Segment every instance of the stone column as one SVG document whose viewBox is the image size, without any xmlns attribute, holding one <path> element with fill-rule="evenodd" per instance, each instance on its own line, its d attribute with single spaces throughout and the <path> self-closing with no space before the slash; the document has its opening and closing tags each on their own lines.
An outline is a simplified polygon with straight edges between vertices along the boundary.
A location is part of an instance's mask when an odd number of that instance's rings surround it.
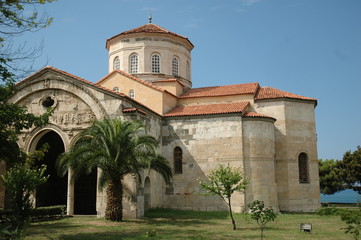
<svg viewBox="0 0 361 240">
<path fill-rule="evenodd" d="M 73 183 L 72 179 L 74 173 L 73 170 L 69 168 L 68 175 L 68 184 L 67 201 L 67 215 L 73 215 L 74 213 L 74 181 Z"/>
</svg>

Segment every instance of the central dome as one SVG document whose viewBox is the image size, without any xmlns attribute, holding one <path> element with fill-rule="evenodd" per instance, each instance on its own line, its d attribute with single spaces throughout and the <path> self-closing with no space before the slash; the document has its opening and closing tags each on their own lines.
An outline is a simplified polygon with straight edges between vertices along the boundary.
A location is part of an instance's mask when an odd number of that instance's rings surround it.
<svg viewBox="0 0 361 240">
<path fill-rule="evenodd" d="M 149 23 L 134 29 L 123 32 L 106 40 L 106 48 L 109 53 L 109 73 L 115 70 L 121 70 L 149 82 L 157 81 L 164 79 L 175 78 L 181 82 L 186 87 L 191 88 L 191 51 L 194 46 L 189 39 L 183 36 L 167 30 L 153 23 Z"/>
</svg>

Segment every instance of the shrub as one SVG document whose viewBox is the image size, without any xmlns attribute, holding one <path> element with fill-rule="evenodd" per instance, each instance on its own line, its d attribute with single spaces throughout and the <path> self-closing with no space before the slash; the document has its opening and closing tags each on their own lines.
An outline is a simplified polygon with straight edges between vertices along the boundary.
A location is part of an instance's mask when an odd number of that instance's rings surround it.
<svg viewBox="0 0 361 240">
<path fill-rule="evenodd" d="M 341 220 L 345 222 L 348 225 L 345 227 L 340 229 L 344 229 L 346 234 L 351 234 L 354 238 L 355 240 L 359 240 L 361 229 L 361 211 L 346 211 L 342 214 L 341 215 Z"/>
<path fill-rule="evenodd" d="M 265 208 L 264 202 L 259 200 L 256 200 L 251 203 L 247 205 L 250 211 L 251 217 L 251 219 L 255 220 L 260 227 L 261 233 L 261 240 L 263 239 L 263 233 L 267 223 L 276 219 L 277 215 L 277 214 L 272 208 L 266 207 Z"/>
<path fill-rule="evenodd" d="M 30 210 L 30 219 L 33 221 L 39 221 L 53 219 L 64 217 L 65 217 L 66 213 L 66 206 L 64 205 L 57 205 L 59 206 L 41 207 Z M 6 222 L 10 221 L 13 217 L 14 215 L 14 211 L 12 210 L 1 210 L 0 213 L 0 222 Z"/>
<path fill-rule="evenodd" d="M 57 205 L 59 206 L 41 207 L 33 209 L 32 209 L 31 213 L 31 217 L 32 221 L 39 221 L 47 219 L 53 219 L 61 217 L 64 217 L 66 214 L 66 206 L 64 205 Z"/>
</svg>

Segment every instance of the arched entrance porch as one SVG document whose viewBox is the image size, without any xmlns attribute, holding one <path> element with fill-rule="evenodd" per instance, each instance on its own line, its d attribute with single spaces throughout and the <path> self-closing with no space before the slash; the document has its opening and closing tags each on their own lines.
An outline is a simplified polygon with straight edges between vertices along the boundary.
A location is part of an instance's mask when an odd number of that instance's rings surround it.
<svg viewBox="0 0 361 240">
<path fill-rule="evenodd" d="M 49 147 L 47 152 L 46 152 L 42 161 L 38 162 L 37 165 L 45 164 L 47 167 L 46 175 L 50 175 L 48 181 L 37 189 L 36 194 L 36 207 L 50 206 L 59 205 L 67 205 L 67 196 L 68 180 L 67 176 L 61 177 L 58 176 L 55 164 L 57 157 L 65 151 L 65 146 L 63 141 L 59 134 L 54 131 L 48 130 L 41 133 L 37 143 L 35 149 L 40 149 L 44 144 L 48 144 Z"/>
</svg>

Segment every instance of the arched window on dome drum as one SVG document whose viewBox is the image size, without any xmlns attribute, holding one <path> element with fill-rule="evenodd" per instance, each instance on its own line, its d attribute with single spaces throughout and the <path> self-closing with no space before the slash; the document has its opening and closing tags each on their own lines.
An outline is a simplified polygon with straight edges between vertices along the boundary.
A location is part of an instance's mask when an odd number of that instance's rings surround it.
<svg viewBox="0 0 361 240">
<path fill-rule="evenodd" d="M 152 73 L 160 73 L 160 55 L 158 54 L 153 54 L 151 57 L 151 69 Z"/>
<path fill-rule="evenodd" d="M 305 153 L 303 152 L 299 154 L 298 158 L 299 176 L 299 183 L 309 183 L 309 176 L 308 159 L 308 155 Z"/>
<path fill-rule="evenodd" d="M 120 68 L 120 61 L 119 57 L 115 57 L 113 64 L 113 70 L 119 70 Z"/>
<path fill-rule="evenodd" d="M 177 76 L 179 75 L 179 62 L 177 58 L 175 56 L 172 60 L 172 75 Z"/>
<path fill-rule="evenodd" d="M 177 174 L 182 174 L 183 170 L 182 172 L 182 164 L 183 152 L 181 148 L 179 147 L 175 147 L 174 150 L 173 154 L 174 164 L 174 173 Z"/>
<path fill-rule="evenodd" d="M 135 99 L 135 92 L 132 88 L 129 92 L 129 97 L 133 99 Z"/>
<path fill-rule="evenodd" d="M 136 54 L 132 54 L 130 57 L 130 73 L 138 73 L 138 55 Z"/>
</svg>

